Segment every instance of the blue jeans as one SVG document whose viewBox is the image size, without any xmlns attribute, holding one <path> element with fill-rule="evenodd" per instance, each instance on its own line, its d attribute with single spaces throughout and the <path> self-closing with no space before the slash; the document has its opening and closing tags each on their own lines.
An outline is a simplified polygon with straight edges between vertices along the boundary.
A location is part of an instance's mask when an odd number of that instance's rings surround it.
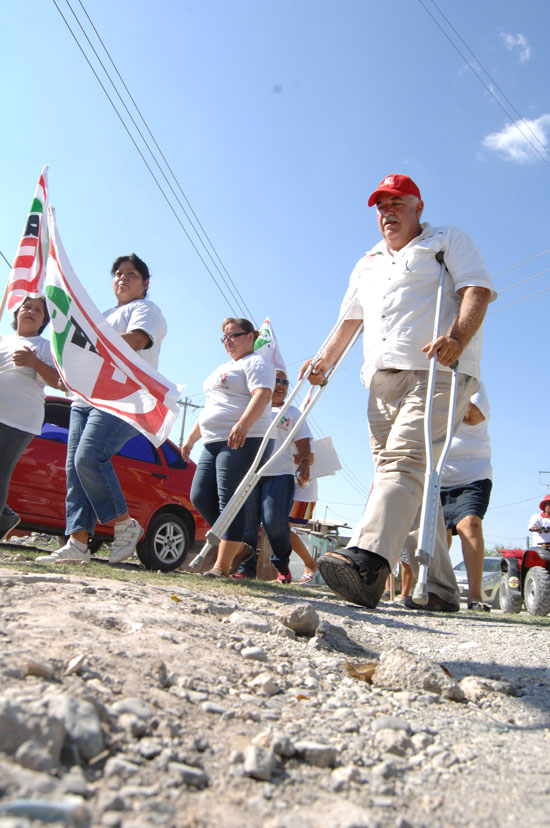
<svg viewBox="0 0 550 828">
<path fill-rule="evenodd" d="M 96 522 L 107 523 L 127 512 L 126 502 L 112 464 L 111 459 L 129 439 L 139 433 L 134 427 L 119 418 L 95 408 L 85 408 L 73 405 L 71 409 L 66 462 L 67 491 L 66 496 L 66 533 L 71 534 L 81 530 L 93 534 Z"/>
<path fill-rule="evenodd" d="M 291 546 L 289 520 L 290 509 L 294 498 L 295 482 L 293 475 L 286 474 L 282 475 L 262 477 L 248 499 L 246 506 L 246 531 L 244 539 L 247 544 L 256 550 L 260 521 L 263 526 L 269 540 L 272 549 L 271 562 L 278 571 L 286 575 L 288 571 Z M 256 577 L 256 555 L 243 564 L 239 569 L 248 577 Z"/>
<path fill-rule="evenodd" d="M 20 457 L 35 435 L 5 424 L 0 423 L 0 454 L 1 462 L 0 485 L 0 514 L 6 505 L 11 477 Z"/>
<path fill-rule="evenodd" d="M 192 503 L 204 519 L 212 526 L 218 518 L 251 466 L 261 444 L 262 438 L 246 438 L 244 445 L 237 449 L 231 449 L 224 440 L 209 443 L 204 446 L 194 475 L 190 495 Z M 245 532 L 245 503 L 221 538 L 230 541 L 243 541 Z M 273 449 L 274 440 L 270 440 L 262 458 L 262 463 L 268 459 Z"/>
</svg>

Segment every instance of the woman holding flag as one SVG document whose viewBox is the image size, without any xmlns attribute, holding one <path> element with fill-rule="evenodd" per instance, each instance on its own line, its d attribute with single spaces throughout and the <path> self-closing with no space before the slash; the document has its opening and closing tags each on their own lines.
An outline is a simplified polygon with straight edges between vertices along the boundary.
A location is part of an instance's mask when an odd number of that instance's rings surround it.
<svg viewBox="0 0 550 828">
<path fill-rule="evenodd" d="M 109 563 L 119 563 L 132 555 L 143 531 L 138 522 L 129 516 L 124 496 L 110 460 L 129 439 L 140 433 L 133 425 L 107 412 L 91 406 L 78 396 L 72 403 L 66 462 L 67 484 L 66 507 L 66 533 L 70 538 L 64 546 L 50 555 L 37 557 L 36 561 L 46 563 L 69 562 L 89 562 L 91 557 L 86 544 L 94 531 L 96 520 L 102 523 L 114 522 L 114 536 Z M 166 322 L 158 306 L 145 298 L 150 278 L 148 267 L 136 254 L 116 258 L 111 270 L 117 305 L 103 314 L 106 320 L 141 357 L 155 367 L 158 363 L 160 345 L 166 334 Z"/>
<path fill-rule="evenodd" d="M 254 344 L 259 334 L 249 320 L 240 318 L 227 318 L 222 322 L 223 342 L 230 360 L 217 368 L 204 382 L 203 389 L 206 395 L 205 407 L 181 450 L 183 459 L 187 462 L 194 444 L 202 437 L 203 448 L 194 477 L 191 492 L 193 505 L 211 526 L 216 521 L 250 467 L 271 421 L 271 412 L 268 406 L 275 384 L 275 368 L 271 361 L 266 360 L 261 351 L 254 351 Z M 211 570 L 205 574 L 211 577 L 229 576 L 243 560 L 240 555 L 245 529 L 245 507 L 243 506 L 224 535 L 219 545 L 217 558 Z M 273 443 L 271 440 L 264 462 L 271 452 Z M 248 548 L 248 556 L 254 553 Z"/>
</svg>

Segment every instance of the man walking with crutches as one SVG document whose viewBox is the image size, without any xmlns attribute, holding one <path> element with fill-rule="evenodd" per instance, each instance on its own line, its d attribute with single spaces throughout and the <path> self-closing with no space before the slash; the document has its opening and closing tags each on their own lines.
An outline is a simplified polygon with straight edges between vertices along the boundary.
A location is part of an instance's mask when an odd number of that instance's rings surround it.
<svg viewBox="0 0 550 828">
<path fill-rule="evenodd" d="M 481 353 L 481 326 L 488 303 L 497 296 L 475 243 L 457 227 L 433 227 L 420 221 L 424 206 L 417 186 L 407 175 L 388 175 L 368 199 L 369 206 L 376 205 L 378 226 L 383 238 L 357 263 L 341 307 L 349 306 L 344 319 L 321 355 L 309 377 L 311 384 L 325 384 L 325 377 L 358 327 L 364 324 L 362 383 L 369 389 L 368 420 L 375 471 L 373 486 L 364 514 L 346 549 L 323 556 L 319 562 L 322 576 L 332 590 L 350 602 L 375 608 L 383 592 L 386 576 L 395 565 L 409 533 L 417 528 L 426 473 L 425 460 L 424 417 L 427 399 L 429 359 L 436 358 L 437 368 L 431 404 L 431 433 L 434 458 L 437 462 L 445 441 L 452 375 L 450 367 L 459 359 L 454 427 L 462 420 L 468 400 L 479 386 L 479 365 Z M 433 560 L 430 565 L 428 603 L 423 609 L 455 612 L 459 607 L 459 596 L 447 548 L 445 525 L 439 508 Z M 434 319 L 441 267 L 446 269 L 441 302 L 439 336 L 433 339 Z"/>
</svg>

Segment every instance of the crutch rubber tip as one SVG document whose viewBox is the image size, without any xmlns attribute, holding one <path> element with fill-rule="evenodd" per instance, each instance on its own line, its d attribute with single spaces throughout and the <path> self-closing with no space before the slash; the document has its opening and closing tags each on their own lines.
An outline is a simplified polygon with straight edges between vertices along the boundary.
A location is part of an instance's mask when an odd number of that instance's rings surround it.
<svg viewBox="0 0 550 828">
<path fill-rule="evenodd" d="M 427 584 L 417 584 L 413 596 L 414 603 L 424 606 L 428 605 L 428 588 Z"/>
</svg>

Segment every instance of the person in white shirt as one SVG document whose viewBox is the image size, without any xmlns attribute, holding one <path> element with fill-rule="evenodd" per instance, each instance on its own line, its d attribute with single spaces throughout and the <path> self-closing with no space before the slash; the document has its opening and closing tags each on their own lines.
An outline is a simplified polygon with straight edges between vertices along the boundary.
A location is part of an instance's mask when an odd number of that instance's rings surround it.
<svg viewBox="0 0 550 828">
<path fill-rule="evenodd" d="M 21 522 L 19 516 L 7 506 L 9 485 L 13 471 L 21 455 L 34 436 L 41 433 L 44 414 L 44 388 L 46 384 L 56 387 L 59 377 L 50 353 L 49 341 L 40 336 L 50 320 L 44 297 L 35 298 L 27 297 L 15 312 L 13 324 L 16 334 L 0 336 L 0 456 L 2 460 L 0 471 L 0 542 Z"/>
<path fill-rule="evenodd" d="M 536 513 L 530 517 L 528 526 L 528 530 L 534 534 L 534 541 L 535 545 L 540 545 L 550 543 L 550 495 L 546 495 L 539 505 L 541 511 L 540 514 Z"/>
<path fill-rule="evenodd" d="M 427 395 L 429 359 L 435 355 L 438 363 L 431 421 L 434 457 L 438 459 L 444 442 L 451 382 L 451 365 L 459 359 L 459 373 L 455 428 L 462 419 L 468 400 L 479 384 L 479 363 L 481 352 L 481 326 L 488 303 L 496 296 L 490 278 L 475 244 L 466 234 L 454 227 L 434 227 L 420 221 L 424 205 L 417 185 L 406 175 L 387 175 L 369 198 L 369 206 L 376 205 L 378 224 L 383 239 L 360 260 L 353 271 L 343 305 L 346 315 L 309 376 L 312 384 L 324 385 L 327 374 L 361 323 L 364 327 L 362 382 L 369 389 L 368 420 L 375 471 L 373 487 L 363 516 L 346 549 L 322 557 L 319 562 L 322 576 L 333 591 L 352 602 L 372 608 L 378 604 L 388 573 L 394 566 L 409 534 L 419 519 L 425 473 L 424 416 Z M 445 525 L 439 512 L 427 610 L 456 611 L 459 607 L 459 595 L 447 548 Z M 441 255 L 446 267 L 440 330 L 444 331 L 432 342 Z M 420 609 L 408 598 L 404 605 Z M 302 366 L 303 375 L 311 360 Z"/>
<path fill-rule="evenodd" d="M 251 548 L 256 550 L 260 523 L 268 537 L 272 551 L 271 562 L 277 571 L 277 581 L 282 584 L 289 584 L 292 580 L 289 568 L 289 560 L 292 549 L 292 540 L 289 522 L 289 516 L 295 493 L 295 478 L 299 484 L 307 484 L 310 478 L 311 450 L 311 431 L 304 421 L 286 451 L 269 467 L 249 496 L 246 506 L 246 530 L 243 540 Z M 281 417 L 280 411 L 287 394 L 289 382 L 285 372 L 277 369 L 271 409 L 272 419 L 277 421 L 273 453 L 278 450 L 301 415 L 300 409 L 291 405 Z M 256 578 L 256 555 L 253 555 L 239 567 L 234 577 Z M 297 450 L 297 464 L 293 459 Z"/>
<path fill-rule="evenodd" d="M 182 457 L 187 462 L 194 444 L 202 437 L 203 447 L 195 473 L 190 494 L 192 503 L 206 521 L 213 526 L 252 464 L 265 434 L 271 423 L 271 412 L 268 405 L 275 385 L 275 368 L 260 351 L 254 352 L 254 343 L 258 335 L 250 321 L 242 318 L 226 318 L 222 324 L 223 336 L 221 340 L 231 359 L 217 368 L 204 382 L 203 389 L 206 395 L 205 406 L 181 450 Z M 231 575 L 244 559 L 254 553 L 249 547 L 242 555 L 245 527 L 245 503 L 221 538 L 214 566 L 205 575 L 211 577 L 222 577 Z M 269 456 L 273 444 L 271 440 L 263 460 Z"/>
<path fill-rule="evenodd" d="M 43 563 L 89 563 L 90 555 L 87 544 L 94 531 L 97 519 L 102 523 L 114 522 L 114 534 L 109 563 L 116 564 L 131 556 L 143 532 L 138 522 L 129 515 L 125 499 L 111 461 L 112 457 L 133 437 L 140 433 L 133 426 L 120 418 L 89 405 L 79 398 L 75 398 L 72 404 L 67 449 L 66 468 L 67 482 L 66 505 L 66 534 L 70 537 L 66 545 L 47 556 L 40 556 L 35 561 Z M 104 312 L 104 317 L 134 351 L 138 351 L 142 358 L 157 368 L 160 345 L 166 334 L 166 322 L 159 307 L 145 298 L 149 284 L 150 274 L 147 265 L 135 254 L 117 257 L 111 269 L 117 306 Z"/>
<path fill-rule="evenodd" d="M 482 382 L 478 391 L 470 398 L 463 419 L 454 436 L 442 472 L 440 494 L 449 546 L 453 535 L 459 535 L 468 578 L 468 610 L 490 611 L 490 605 L 484 602 L 482 582 L 485 548 L 482 524 L 489 502 L 492 484 L 491 448 L 488 427 L 490 413 L 489 402 L 484 384 Z"/>
</svg>

